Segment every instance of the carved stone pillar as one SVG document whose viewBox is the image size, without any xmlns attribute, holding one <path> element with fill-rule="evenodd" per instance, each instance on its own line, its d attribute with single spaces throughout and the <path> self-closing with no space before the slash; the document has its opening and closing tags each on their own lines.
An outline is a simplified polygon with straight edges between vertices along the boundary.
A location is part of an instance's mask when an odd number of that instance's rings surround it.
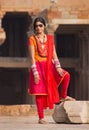
<svg viewBox="0 0 89 130">
<path fill-rule="evenodd" d="M 0 13 L 0 46 L 3 44 L 6 38 L 6 34 L 3 28 L 2 27 L 2 19 L 5 13 L 4 14 L 1 10 Z"/>
</svg>

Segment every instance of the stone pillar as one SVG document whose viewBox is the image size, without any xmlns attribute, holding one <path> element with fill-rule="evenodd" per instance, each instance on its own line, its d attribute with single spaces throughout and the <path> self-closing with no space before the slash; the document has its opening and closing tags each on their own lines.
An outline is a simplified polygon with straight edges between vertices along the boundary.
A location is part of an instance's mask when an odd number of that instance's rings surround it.
<svg viewBox="0 0 89 130">
<path fill-rule="evenodd" d="M 4 29 L 2 27 L 2 19 L 5 13 L 1 11 L 0 12 L 0 45 L 2 45 L 4 43 L 6 36 Z"/>
</svg>

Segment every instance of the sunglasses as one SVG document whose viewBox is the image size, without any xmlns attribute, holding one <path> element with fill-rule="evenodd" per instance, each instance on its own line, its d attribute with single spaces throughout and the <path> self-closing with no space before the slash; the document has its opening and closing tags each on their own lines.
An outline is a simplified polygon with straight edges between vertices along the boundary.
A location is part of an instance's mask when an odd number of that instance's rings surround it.
<svg viewBox="0 0 89 130">
<path fill-rule="evenodd" d="M 35 25 L 35 28 L 39 27 L 43 27 L 43 25 L 41 24 L 37 24 L 39 25 Z"/>
</svg>

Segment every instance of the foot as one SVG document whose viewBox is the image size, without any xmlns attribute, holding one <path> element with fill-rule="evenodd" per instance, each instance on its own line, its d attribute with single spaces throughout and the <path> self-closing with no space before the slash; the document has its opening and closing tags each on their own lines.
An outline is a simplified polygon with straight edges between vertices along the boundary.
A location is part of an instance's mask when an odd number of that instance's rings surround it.
<svg viewBox="0 0 89 130">
<path fill-rule="evenodd" d="M 69 96 L 65 97 L 67 98 L 61 98 L 60 102 L 61 100 L 61 102 L 68 101 L 75 101 L 75 99 Z"/>
<path fill-rule="evenodd" d="M 48 124 L 48 122 L 44 121 L 46 120 L 40 119 L 39 119 L 38 123 L 41 124 Z"/>
</svg>

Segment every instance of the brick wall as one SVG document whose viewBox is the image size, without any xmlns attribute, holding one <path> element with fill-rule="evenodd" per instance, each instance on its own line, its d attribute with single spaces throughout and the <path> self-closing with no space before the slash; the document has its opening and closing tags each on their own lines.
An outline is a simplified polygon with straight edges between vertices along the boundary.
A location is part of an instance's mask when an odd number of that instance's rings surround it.
<svg viewBox="0 0 89 130">
<path fill-rule="evenodd" d="M 56 1 L 58 2 L 53 4 L 52 2 L 49 2 L 52 0 L 45 0 L 47 1 L 41 0 L 9 0 L 9 2 L 6 1 L 8 0 L 0 0 L 1 11 L 2 10 L 6 12 L 9 11 L 25 11 L 32 12 L 36 14 L 46 9 L 48 10 L 48 17 L 49 19 L 58 18 L 73 18 L 77 19 L 75 18 L 85 19 L 89 18 L 89 12 L 88 14 L 89 10 L 89 0 L 80 0 L 82 1 L 74 0 L 58 0 Z"/>
</svg>

